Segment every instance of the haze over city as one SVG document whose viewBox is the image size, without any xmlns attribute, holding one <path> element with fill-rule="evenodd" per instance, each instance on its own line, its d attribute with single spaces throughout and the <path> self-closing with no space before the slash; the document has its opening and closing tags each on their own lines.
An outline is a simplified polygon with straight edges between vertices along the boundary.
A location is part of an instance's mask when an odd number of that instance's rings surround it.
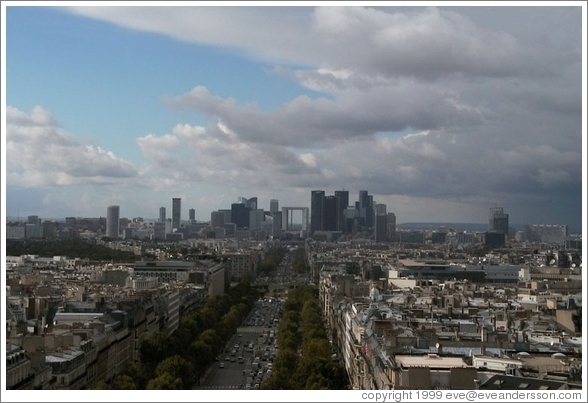
<svg viewBox="0 0 588 403">
<path fill-rule="evenodd" d="M 107 205 L 120 205 L 120 216 L 156 218 L 160 206 L 171 207 L 172 196 L 182 198 L 183 216 L 194 207 L 197 220 L 210 221 L 210 212 L 228 207 L 240 197 L 258 197 L 259 207 L 268 210 L 270 199 L 278 199 L 281 206 L 310 206 L 311 190 L 348 190 L 352 201 L 365 188 L 401 222 L 487 222 L 489 207 L 503 206 L 513 223 L 562 224 L 579 227 L 582 221 L 583 173 L 585 169 L 582 104 L 586 89 L 582 84 L 582 7 L 201 7 L 22 7 L 2 4 L 5 17 L 6 127 L 5 131 L 6 215 L 25 217 L 105 216 Z"/>
</svg>

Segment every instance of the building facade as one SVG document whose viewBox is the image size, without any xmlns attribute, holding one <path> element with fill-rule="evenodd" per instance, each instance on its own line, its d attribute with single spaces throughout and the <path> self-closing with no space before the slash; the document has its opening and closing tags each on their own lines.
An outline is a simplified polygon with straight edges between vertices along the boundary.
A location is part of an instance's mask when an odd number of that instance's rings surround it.
<svg viewBox="0 0 588 403">
<path fill-rule="evenodd" d="M 119 229 L 120 207 L 117 205 L 112 205 L 107 207 L 106 233 L 106 236 L 113 239 L 117 239 L 119 236 Z"/>
<path fill-rule="evenodd" d="M 181 220 L 181 198 L 173 198 L 172 201 L 172 230 L 174 229 L 178 229 L 180 228 Z"/>
</svg>

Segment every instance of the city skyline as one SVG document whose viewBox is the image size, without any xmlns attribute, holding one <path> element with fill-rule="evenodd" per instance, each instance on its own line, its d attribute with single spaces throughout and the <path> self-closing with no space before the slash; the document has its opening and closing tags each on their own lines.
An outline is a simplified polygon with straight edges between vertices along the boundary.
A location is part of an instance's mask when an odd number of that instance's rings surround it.
<svg viewBox="0 0 588 403">
<path fill-rule="evenodd" d="M 172 213 L 171 197 L 181 198 L 183 219 L 193 207 L 197 221 L 209 221 L 212 211 L 229 208 L 240 197 L 258 197 L 260 208 L 270 211 L 270 199 L 279 200 L 280 206 L 310 207 L 312 190 L 349 191 L 350 205 L 364 188 L 402 222 L 488 222 L 488 208 L 502 206 L 513 223 L 582 225 L 585 169 L 582 104 L 587 90 L 582 85 L 582 7 L 156 7 L 17 7 L 3 4 L 6 41 L 4 63 L 6 106 L 5 164 L 6 216 L 103 217 L 106 206 L 121 206 L 121 216 L 157 218 L 160 206 Z"/>
</svg>

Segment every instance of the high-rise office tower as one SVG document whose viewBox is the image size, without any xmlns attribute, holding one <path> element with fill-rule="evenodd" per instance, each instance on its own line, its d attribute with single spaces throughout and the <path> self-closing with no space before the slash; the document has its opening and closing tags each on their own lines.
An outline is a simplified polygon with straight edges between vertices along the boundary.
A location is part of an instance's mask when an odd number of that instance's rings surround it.
<svg viewBox="0 0 588 403">
<path fill-rule="evenodd" d="M 232 210 L 230 209 L 219 209 L 218 212 L 220 212 L 224 214 L 224 223 L 231 223 L 232 221 Z"/>
<path fill-rule="evenodd" d="M 349 202 L 349 192 L 344 190 L 339 191 L 335 191 L 336 204 L 337 218 L 337 230 L 345 233 L 345 223 L 344 210 L 348 208 Z"/>
<path fill-rule="evenodd" d="M 252 230 L 260 230 L 264 221 L 264 212 L 261 208 L 256 210 L 250 210 L 249 213 L 249 228 Z"/>
<path fill-rule="evenodd" d="M 25 238 L 43 238 L 43 232 L 42 221 L 37 215 L 32 215 L 27 217 L 27 224 L 25 224 Z"/>
<path fill-rule="evenodd" d="M 32 216 L 28 216 L 27 219 L 28 224 L 30 224 L 41 225 L 41 221 L 38 216 L 34 215 L 30 215 Z"/>
<path fill-rule="evenodd" d="M 212 212 L 211 213 L 211 227 L 216 228 L 224 227 L 223 226 L 225 222 L 225 212 L 221 211 L 214 211 Z"/>
<path fill-rule="evenodd" d="M 387 241 L 387 225 L 386 204 L 376 204 L 375 208 L 374 239 L 376 243 L 382 243 Z"/>
<path fill-rule="evenodd" d="M 359 193 L 359 200 L 357 204 L 359 210 L 359 214 L 360 218 L 364 221 L 364 225 L 367 227 L 373 227 L 373 219 L 374 215 L 373 206 L 373 196 L 369 195 L 367 190 L 361 190 Z"/>
<path fill-rule="evenodd" d="M 120 206 L 116 205 L 112 205 L 107 207 L 106 233 L 106 236 L 113 239 L 117 239 L 119 236 L 119 226 L 120 210 Z"/>
<path fill-rule="evenodd" d="M 279 208 L 279 201 L 276 199 L 271 199 L 270 202 L 270 214 L 272 214 L 280 211 Z"/>
<path fill-rule="evenodd" d="M 311 193 L 311 218 L 310 216 L 311 224 L 310 233 L 313 234 L 313 233 L 322 229 L 322 220 L 323 204 L 323 200 L 326 193 L 322 190 L 312 190 Z"/>
<path fill-rule="evenodd" d="M 490 214 L 489 215 L 489 232 L 498 232 L 508 235 L 509 227 L 509 218 L 508 214 L 505 214 L 502 207 L 491 207 L 489 210 Z"/>
<path fill-rule="evenodd" d="M 253 197 L 248 199 L 244 197 L 238 197 L 237 203 L 242 204 L 243 204 L 248 208 L 251 210 L 257 210 L 257 207 L 258 201 L 257 197 Z"/>
<path fill-rule="evenodd" d="M 387 235 L 388 239 L 392 242 L 395 242 L 396 236 L 396 217 L 394 213 L 388 213 L 387 216 Z"/>
<path fill-rule="evenodd" d="M 155 223 L 154 224 L 154 229 L 153 238 L 156 239 L 164 239 L 165 237 L 166 230 L 165 229 L 166 224 L 165 221 L 159 221 Z"/>
<path fill-rule="evenodd" d="M 164 207 L 160 207 L 159 210 L 159 222 L 165 222 L 166 220 L 166 208 Z"/>
<path fill-rule="evenodd" d="M 189 220 L 191 221 L 195 221 L 195 209 L 191 208 L 193 209 L 189 209 Z"/>
<path fill-rule="evenodd" d="M 359 219 L 359 210 L 350 206 L 343 211 L 345 225 L 344 228 L 344 233 L 347 234 L 351 234 L 353 230 L 353 228 L 356 224 L 358 219 Z"/>
<path fill-rule="evenodd" d="M 336 231 L 338 226 L 337 201 L 336 196 L 323 196 L 322 224 L 320 229 L 323 231 Z"/>
<path fill-rule="evenodd" d="M 178 229 L 180 228 L 181 218 L 181 198 L 172 198 L 172 230 L 174 229 Z"/>
<path fill-rule="evenodd" d="M 254 211 L 258 209 L 258 198 L 256 197 L 251 197 L 253 198 L 249 198 L 246 204 L 250 211 Z"/>
<path fill-rule="evenodd" d="M 272 212 L 273 224 L 273 236 L 276 237 L 280 235 L 282 227 L 282 220 L 283 220 L 282 216 L 282 212 L 278 211 L 273 213 Z"/>
<path fill-rule="evenodd" d="M 231 218 L 230 222 L 234 223 L 236 226 L 236 228 L 245 228 L 249 226 L 249 208 L 243 203 L 232 203 L 231 206 Z"/>
</svg>

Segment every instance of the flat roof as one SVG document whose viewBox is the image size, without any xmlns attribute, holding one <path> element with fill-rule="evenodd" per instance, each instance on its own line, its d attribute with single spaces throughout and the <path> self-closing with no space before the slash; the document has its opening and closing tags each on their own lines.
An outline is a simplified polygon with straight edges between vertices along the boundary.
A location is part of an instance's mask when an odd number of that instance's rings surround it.
<svg viewBox="0 0 588 403">
<path fill-rule="evenodd" d="M 452 368 L 464 368 L 468 367 L 461 357 L 445 357 L 434 354 L 427 354 L 425 355 L 396 355 L 394 359 L 400 365 L 404 367 L 425 367 L 449 369 Z"/>
</svg>

